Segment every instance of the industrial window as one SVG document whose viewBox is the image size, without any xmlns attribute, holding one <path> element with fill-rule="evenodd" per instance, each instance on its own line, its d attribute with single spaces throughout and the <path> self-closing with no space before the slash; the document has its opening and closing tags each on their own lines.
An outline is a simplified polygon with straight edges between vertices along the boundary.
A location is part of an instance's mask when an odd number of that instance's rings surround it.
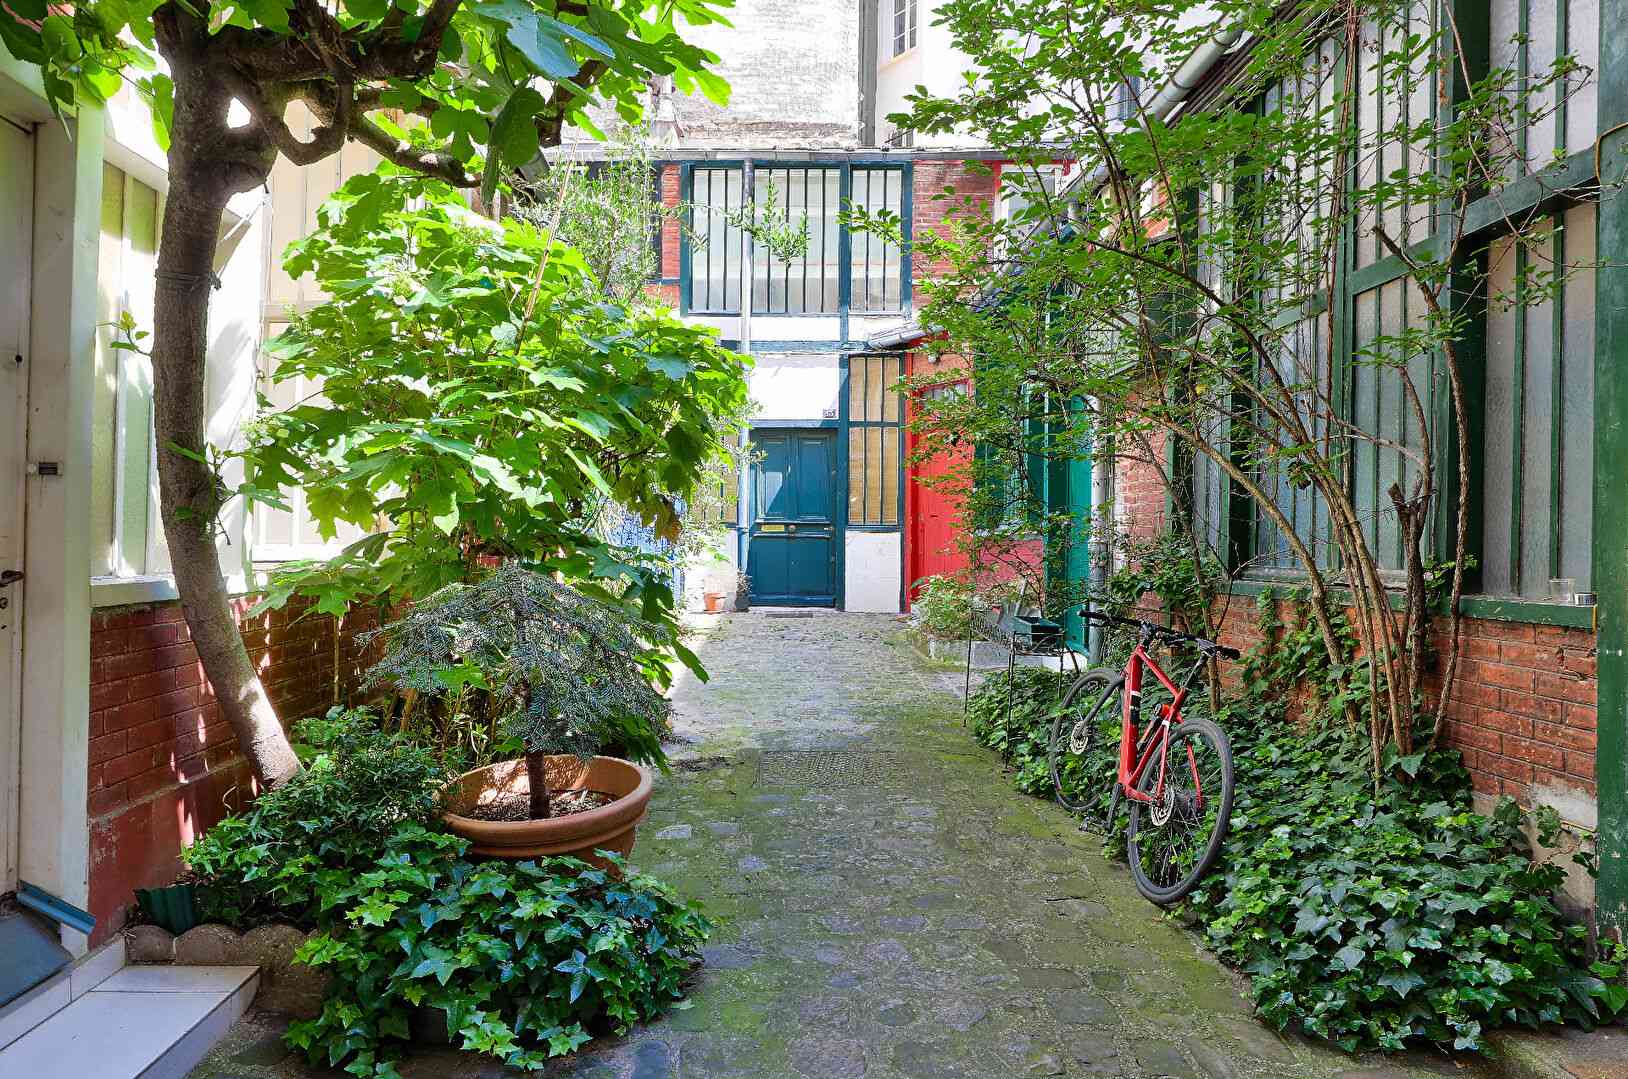
<svg viewBox="0 0 1628 1079">
<path fill-rule="evenodd" d="M 690 174 L 690 270 L 688 306 L 691 311 L 703 313 L 737 313 L 740 309 L 742 235 L 738 221 L 743 202 L 741 169 L 734 167 L 696 167 Z"/>
<path fill-rule="evenodd" d="M 890 56 L 898 56 L 917 45 L 917 0 L 892 0 L 892 35 Z"/>
<path fill-rule="evenodd" d="M 848 359 L 848 436 L 849 440 L 848 525 L 895 527 L 899 526 L 901 467 L 902 407 L 898 384 L 902 377 L 902 356 L 897 354 L 855 355 Z"/>
<path fill-rule="evenodd" d="M 772 213 L 777 221 L 795 229 L 806 221 L 806 247 L 798 257 L 782 258 L 758 245 L 754 253 L 753 312 L 768 314 L 813 314 L 836 313 L 839 309 L 841 167 L 759 167 L 754 172 L 754 203 L 762 220 Z"/>
<path fill-rule="evenodd" d="M 1520 94 L 1515 130 L 1508 133 L 1515 143 L 1515 174 L 1540 170 L 1559 156 L 1592 149 L 1597 132 L 1600 34 L 1599 0 L 1490 0 L 1490 59 L 1493 67 L 1515 72 L 1516 89 L 1526 88 L 1531 92 Z M 1559 55 L 1573 56 L 1580 69 L 1550 83 L 1551 67 Z"/>
<path fill-rule="evenodd" d="M 1486 322 L 1485 411 L 1482 456 L 1482 592 L 1547 600 L 1552 578 L 1573 578 L 1579 590 L 1588 591 L 1592 529 L 1592 423 L 1596 240 L 1595 206 L 1587 203 L 1565 211 L 1549 234 L 1521 242 L 1507 236 L 1492 243 L 1488 256 L 1489 309 Z"/>
<path fill-rule="evenodd" d="M 157 239 L 162 200 L 157 191 L 115 167 L 104 164 L 98 261 L 98 301 L 93 398 L 91 493 L 92 576 L 130 577 L 168 573 L 169 562 L 159 518 L 152 405 L 153 390 L 151 362 L 143 352 L 115 346 L 126 341 L 114 325 L 128 315 L 138 331 L 152 332 Z M 138 343 L 143 350 L 151 346 L 150 336 Z"/>
<path fill-rule="evenodd" d="M 850 240 L 851 282 L 850 309 L 857 313 L 891 312 L 903 309 L 903 269 L 900 246 L 881 237 L 867 232 L 854 234 Z M 856 208 L 873 215 L 885 212 L 898 219 L 902 214 L 904 171 L 897 167 L 853 168 L 851 175 L 851 201 Z"/>
</svg>

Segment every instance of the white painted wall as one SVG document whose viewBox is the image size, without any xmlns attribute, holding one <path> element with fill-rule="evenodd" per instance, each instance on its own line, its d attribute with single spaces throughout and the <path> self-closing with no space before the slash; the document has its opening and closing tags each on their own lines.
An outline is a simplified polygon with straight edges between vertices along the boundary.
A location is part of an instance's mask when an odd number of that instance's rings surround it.
<svg viewBox="0 0 1628 1079">
<path fill-rule="evenodd" d="M 902 581 L 902 534 L 898 532 L 866 532 L 849 530 L 845 539 L 845 586 L 844 609 L 853 612 L 899 613 Z"/>
<path fill-rule="evenodd" d="M 755 417 L 764 420 L 826 419 L 826 412 L 839 408 L 840 372 L 840 356 L 835 353 L 767 353 L 755 355 L 755 365 L 749 379 L 750 393 L 755 405 Z M 829 418 L 835 418 L 838 413 L 832 411 Z"/>
<path fill-rule="evenodd" d="M 885 143 L 895 127 L 886 118 L 890 113 L 910 111 L 904 97 L 922 85 L 936 97 L 954 97 L 964 85 L 964 73 L 974 68 L 972 60 L 954 47 L 948 27 L 934 25 L 940 3 L 936 0 L 918 0 L 917 46 L 896 57 L 887 56 L 891 47 L 893 0 L 872 0 L 878 4 L 878 66 L 876 84 L 877 143 Z M 915 147 L 971 146 L 978 143 L 965 133 L 953 133 L 930 135 L 916 134 Z"/>
</svg>

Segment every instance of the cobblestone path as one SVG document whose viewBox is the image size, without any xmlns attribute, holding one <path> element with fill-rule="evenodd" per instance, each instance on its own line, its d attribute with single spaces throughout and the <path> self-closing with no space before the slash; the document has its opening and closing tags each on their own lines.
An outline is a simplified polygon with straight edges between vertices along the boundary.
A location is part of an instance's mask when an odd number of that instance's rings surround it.
<svg viewBox="0 0 1628 1079">
<path fill-rule="evenodd" d="M 686 679 L 674 692 L 680 745 L 673 776 L 658 779 L 649 821 L 642 827 L 634 861 L 703 901 L 720 925 L 689 1009 L 605 1044 L 551 1072 L 588 1079 L 891 1079 L 1028 1076 L 1313 1077 L 1368 1079 L 1435 1074 L 1474 1076 L 1478 1070 L 1428 1058 L 1357 1060 L 1308 1041 L 1283 1038 L 1255 1021 L 1235 979 L 1136 893 L 1127 873 L 1056 806 L 1017 794 L 961 726 L 960 671 L 932 668 L 915 654 L 893 618 L 820 612 L 802 619 L 753 612 L 707 619 L 697 649 L 713 677 L 705 684 Z M 502 1069 L 460 1054 L 437 1052 L 415 1057 L 402 1072 L 417 1077 L 498 1075 Z M 274 1069 L 233 1067 L 233 1044 L 217 1050 L 210 1076 L 289 1074 L 287 1059 Z M 278 1050 L 246 1020 L 233 1037 L 243 1053 Z"/>
</svg>

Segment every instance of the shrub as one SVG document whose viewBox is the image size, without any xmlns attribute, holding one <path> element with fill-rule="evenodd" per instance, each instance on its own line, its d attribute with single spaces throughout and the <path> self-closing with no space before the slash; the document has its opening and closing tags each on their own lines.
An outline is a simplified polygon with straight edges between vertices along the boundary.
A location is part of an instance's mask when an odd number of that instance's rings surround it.
<svg viewBox="0 0 1628 1079">
<path fill-rule="evenodd" d="M 552 1057 L 570 1053 L 599 1032 L 620 1032 L 679 1003 L 711 925 L 695 906 L 680 901 L 666 885 L 645 876 L 614 877 L 574 859 L 474 863 L 463 857 L 465 841 L 408 823 L 399 827 L 375 869 L 351 878 L 331 895 L 334 916 L 296 953 L 299 961 L 333 972 L 333 983 L 319 1016 L 290 1025 L 286 1038 L 315 1064 L 340 1068 L 359 1076 L 396 1077 L 394 1062 L 405 1051 L 414 1007 L 442 1012 L 449 1038 L 463 1050 L 492 1054 L 510 1066 L 534 1071 Z"/>
<path fill-rule="evenodd" d="M 1534 861 L 1520 828 L 1520 809 L 1506 799 L 1491 817 L 1470 812 L 1467 775 L 1455 751 L 1421 753 L 1411 787 L 1387 781 L 1376 799 L 1366 762 L 1367 740 L 1336 728 L 1301 734 L 1258 701 L 1225 709 L 1221 719 L 1232 740 L 1239 775 L 1231 828 L 1218 868 L 1200 884 L 1185 906 L 1219 956 L 1251 976 L 1254 999 L 1263 1016 L 1281 1029 L 1295 1025 L 1352 1051 L 1427 1042 L 1459 1049 L 1482 1049 L 1485 1028 L 1508 1024 L 1573 1023 L 1587 1027 L 1628 1005 L 1616 962 L 1589 962 L 1585 930 L 1564 920 L 1551 898 L 1564 876 L 1560 867 Z M 975 736 L 1010 761 L 1018 788 L 1045 798 L 1053 793 L 1045 755 L 1051 715 L 1067 680 L 1052 672 L 1023 671 L 1009 691 L 1002 676 L 991 678 L 969 703 Z M 1084 766 L 1106 796 L 1117 744 L 1117 723 L 1107 723 L 1107 736 Z M 1118 831 L 1109 840 L 1124 857 Z"/>
<path fill-rule="evenodd" d="M 622 1031 L 678 1002 L 711 924 L 658 881 L 637 874 L 618 879 L 575 859 L 476 863 L 467 856 L 467 841 L 437 829 L 436 793 L 445 776 L 431 751 L 379 730 L 366 713 L 337 710 L 299 726 L 310 765 L 285 785 L 260 796 L 246 812 L 225 819 L 183 854 L 201 884 L 206 917 L 242 928 L 277 918 L 317 931 L 297 952 L 297 960 L 334 973 L 320 1016 L 291 1025 L 285 1038 L 314 1062 L 364 1076 L 396 1076 L 393 1062 L 404 1052 L 413 1007 L 440 1010 L 455 1043 L 468 1050 L 489 1053 L 511 1066 L 534 1069 L 604 1031 Z"/>
<path fill-rule="evenodd" d="M 321 910 L 331 905 L 335 889 L 375 864 L 401 822 L 427 823 L 435 818 L 438 792 L 447 777 L 432 751 L 402 736 L 381 733 L 369 712 L 335 708 L 323 719 L 306 720 L 295 728 L 307 766 L 282 786 L 259 796 L 245 812 L 227 817 L 182 852 L 185 863 L 200 880 L 200 902 L 205 919 L 242 927 L 267 920 L 286 920 L 305 927 L 315 924 Z"/>
<path fill-rule="evenodd" d="M 1020 588 L 1020 582 L 1010 581 L 986 587 L 975 594 L 971 586 L 963 577 L 955 575 L 937 575 L 923 578 L 917 582 L 919 590 L 911 605 L 912 620 L 919 631 L 938 640 L 964 641 L 971 637 L 982 637 L 987 630 L 981 619 L 1002 604 L 1016 599 Z"/>
</svg>

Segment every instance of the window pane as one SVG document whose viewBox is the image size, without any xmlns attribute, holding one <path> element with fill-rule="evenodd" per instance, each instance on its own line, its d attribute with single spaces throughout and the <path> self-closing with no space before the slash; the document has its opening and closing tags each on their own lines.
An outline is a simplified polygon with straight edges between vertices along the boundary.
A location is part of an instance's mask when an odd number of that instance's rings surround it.
<svg viewBox="0 0 1628 1079">
<path fill-rule="evenodd" d="M 838 256 L 840 241 L 840 168 L 758 168 L 754 173 L 754 204 L 762 215 L 772 213 L 776 224 L 794 229 L 803 226 L 807 249 L 796 258 L 783 259 L 760 245 L 754 253 L 753 311 L 774 314 L 832 313 L 838 310 Z"/>
<path fill-rule="evenodd" d="M 111 347 L 117 338 L 110 324 L 116 320 L 122 308 L 123 221 L 124 217 L 124 173 L 113 166 L 104 164 L 98 259 L 98 299 L 93 397 L 91 504 L 92 576 L 113 574 L 116 563 L 115 540 L 115 412 L 121 351 Z"/>
<path fill-rule="evenodd" d="M 1582 591 L 1589 587 L 1592 532 L 1592 437 L 1595 282 L 1595 209 L 1591 204 L 1572 208 L 1554 222 L 1562 227 L 1523 246 L 1507 236 L 1492 243 L 1489 258 L 1483 474 L 1482 591 L 1547 600 L 1550 577 L 1573 577 Z M 1553 268 L 1561 266 L 1572 276 L 1557 281 Z"/>
<path fill-rule="evenodd" d="M 881 523 L 885 481 L 884 461 L 882 451 L 882 427 L 866 427 L 862 432 L 865 442 L 865 523 Z"/>
<path fill-rule="evenodd" d="M 739 310 L 742 237 L 740 228 L 727 220 L 730 214 L 738 215 L 742 208 L 742 182 L 740 170 L 731 168 L 695 168 L 691 180 L 690 302 L 691 310 L 711 312 L 735 312 Z"/>
<path fill-rule="evenodd" d="M 851 273 L 851 309 L 857 312 L 897 311 L 903 307 L 902 281 L 903 277 L 902 255 L 899 246 L 871 233 L 853 233 L 850 243 Z M 851 174 L 851 201 L 855 207 L 874 215 L 884 211 L 896 217 L 902 215 L 903 171 L 897 168 L 854 168 Z"/>
<path fill-rule="evenodd" d="M 898 485 L 900 473 L 900 441 L 901 429 L 897 427 L 886 427 L 882 429 L 883 439 L 882 468 L 884 483 L 883 501 L 880 521 L 885 524 L 898 524 Z"/>
</svg>

